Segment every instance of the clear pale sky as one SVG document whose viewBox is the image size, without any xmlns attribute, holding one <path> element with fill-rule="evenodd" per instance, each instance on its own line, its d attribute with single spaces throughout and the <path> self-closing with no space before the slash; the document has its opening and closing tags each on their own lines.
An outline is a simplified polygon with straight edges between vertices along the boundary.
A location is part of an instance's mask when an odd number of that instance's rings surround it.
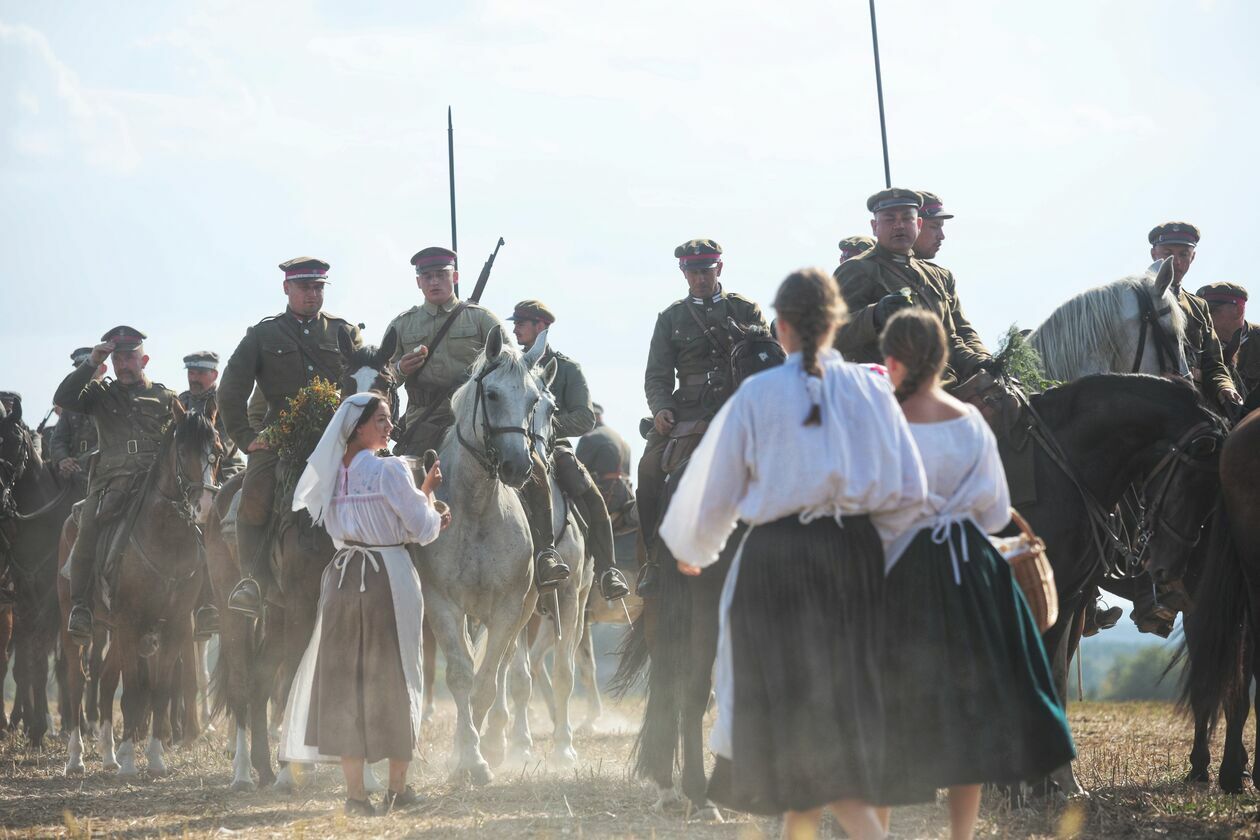
<svg viewBox="0 0 1260 840">
<path fill-rule="evenodd" d="M 449 244 L 445 114 L 455 107 L 462 277 L 468 289 L 498 235 L 507 238 L 484 303 L 503 316 L 519 298 L 541 297 L 558 313 L 553 345 L 580 361 L 611 420 L 637 446 L 636 421 L 645 411 L 641 374 L 656 313 L 685 291 L 671 250 L 691 237 L 713 237 L 726 248 L 725 286 L 767 305 L 779 280 L 803 264 L 834 268 L 840 237 L 869 230 L 864 200 L 883 185 L 866 0 L 764 4 L 648 2 L 615 5 L 572 2 L 383 3 L 221 2 L 0 2 L 0 387 L 23 391 L 32 425 L 44 411 L 74 349 L 121 322 L 147 331 L 152 377 L 182 391 L 184 353 L 209 348 L 228 356 L 249 325 L 284 308 L 278 262 L 307 253 L 332 262 L 327 310 L 366 326 L 375 343 L 393 315 L 419 301 L 408 259 L 422 245 Z M 993 342 L 1013 322 L 1032 327 L 1069 295 L 1148 265 L 1147 231 L 1157 222 L 1188 219 L 1205 232 L 1188 287 L 1222 279 L 1248 283 L 1259 77 L 1254 42 L 1260 6 L 1240 1 L 1014 3 L 880 0 L 878 8 L 894 184 L 938 192 L 955 215 L 938 261 L 954 269 L 966 311 Z"/>
</svg>

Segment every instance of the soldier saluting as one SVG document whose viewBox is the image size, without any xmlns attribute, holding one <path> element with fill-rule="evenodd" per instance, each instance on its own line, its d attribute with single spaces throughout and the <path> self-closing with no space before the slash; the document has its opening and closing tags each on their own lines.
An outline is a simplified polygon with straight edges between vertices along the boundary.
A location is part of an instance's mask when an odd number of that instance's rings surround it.
<svg viewBox="0 0 1260 840">
<path fill-rule="evenodd" d="M 72 609 L 67 620 L 69 636 L 85 644 L 92 636 L 93 615 L 90 607 L 97 562 L 98 519 L 120 511 L 136 479 L 146 473 L 156 458 L 164 428 L 171 415 L 175 392 L 149 379 L 144 371 L 149 360 L 142 343 L 146 336 L 137 329 L 123 325 L 107 331 L 85 360 L 60 383 L 53 400 L 67 411 L 78 411 L 91 417 L 97 429 L 99 457 L 91 471 L 87 497 L 82 509 L 78 535 L 70 555 Z M 96 378 L 106 357 L 112 360 L 115 380 Z"/>
<path fill-rule="evenodd" d="M 594 561 L 594 571 L 603 599 L 611 601 L 624 597 L 629 591 L 626 581 L 615 567 L 614 538 L 609 512 L 601 493 L 585 467 L 578 461 L 568 437 L 581 437 L 595 428 L 595 415 L 586 378 L 577 363 L 549 345 L 537 364 L 544 368 L 553 358 L 558 368 L 549 389 L 556 402 L 556 411 L 553 417 L 555 444 L 552 455 L 557 482 L 577 507 L 588 528 L 588 542 Z M 519 344 L 528 352 L 540 334 L 548 330 L 555 321 L 553 312 L 539 300 L 528 300 L 517 303 L 509 320 L 514 323 L 513 332 Z"/>
<path fill-rule="evenodd" d="M 249 329 L 227 363 L 218 392 L 219 408 L 231 440 L 249 455 L 241 491 L 237 529 L 238 553 L 244 577 L 229 596 L 228 608 L 256 616 L 262 607 L 262 593 L 256 578 L 265 530 L 274 500 L 278 456 L 249 424 L 248 403 L 256 382 L 268 405 L 263 427 L 272 424 L 294 396 L 318 377 L 337 384 L 346 365 L 340 349 L 339 335 L 345 333 L 356 348 L 363 344 L 359 329 L 349 321 L 322 311 L 330 264 L 312 257 L 299 257 L 279 264 L 284 275 L 283 289 L 288 301 L 285 311 L 265 318 Z"/>
<path fill-rule="evenodd" d="M 937 268 L 914 256 L 913 250 L 924 223 L 918 213 L 924 202 L 921 194 L 911 190 L 892 187 L 868 198 L 867 207 L 873 214 L 871 225 L 876 241 L 875 247 L 841 264 L 835 275 L 851 317 L 837 331 L 835 346 L 850 362 L 882 362 L 878 347 L 879 335 L 889 317 L 901 309 L 915 305 L 931 310 L 941 318 L 949 340 L 948 364 L 942 379 L 947 387 L 955 385 L 995 362 L 991 356 L 968 345 L 959 333 L 958 322 L 961 315 L 956 294 L 947 289 Z"/>
<path fill-rule="evenodd" d="M 690 293 L 658 314 L 645 371 L 645 393 L 654 423 L 638 466 L 638 502 L 645 559 L 637 585 L 637 592 L 645 597 L 654 593 L 656 582 L 656 559 L 652 549 L 660 516 L 659 504 L 666 477 L 661 462 L 671 432 L 678 423 L 712 419 L 729 395 L 728 356 L 733 343 L 728 318 L 744 327 L 755 326 L 769 330 L 763 315 L 755 302 L 724 289 L 719 281 L 723 267 L 721 246 L 709 239 L 693 239 L 677 247 L 674 252 Z"/>
</svg>

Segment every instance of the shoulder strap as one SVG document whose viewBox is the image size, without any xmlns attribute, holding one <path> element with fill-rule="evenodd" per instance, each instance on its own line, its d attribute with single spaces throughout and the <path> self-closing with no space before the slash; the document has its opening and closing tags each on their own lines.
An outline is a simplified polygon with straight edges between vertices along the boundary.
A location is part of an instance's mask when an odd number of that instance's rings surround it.
<svg viewBox="0 0 1260 840">
<path fill-rule="evenodd" d="M 414 381 L 424 369 L 429 361 L 434 357 L 437 348 L 448 333 L 457 317 L 470 306 L 469 302 L 461 301 L 451 312 L 440 327 L 428 349 L 428 353 L 418 369 L 416 369 L 408 379 Z"/>
<path fill-rule="evenodd" d="M 688 298 L 683 301 L 685 309 L 701 329 L 716 352 L 720 355 L 729 354 L 730 348 L 724 346 L 717 338 L 715 334 L 700 316 L 690 298 Z"/>
</svg>

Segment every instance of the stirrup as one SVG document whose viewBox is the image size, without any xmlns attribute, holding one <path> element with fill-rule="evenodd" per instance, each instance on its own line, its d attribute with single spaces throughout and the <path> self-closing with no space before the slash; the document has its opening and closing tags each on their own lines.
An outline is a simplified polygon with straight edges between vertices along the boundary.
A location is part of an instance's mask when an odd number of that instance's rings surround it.
<svg viewBox="0 0 1260 840">
<path fill-rule="evenodd" d="M 194 614 L 194 635 L 196 639 L 201 640 L 207 639 L 214 634 L 220 632 L 219 611 L 209 603 L 198 608 Z"/>
<path fill-rule="evenodd" d="M 81 604 L 77 604 L 72 607 L 67 619 L 67 633 L 73 640 L 81 645 L 86 645 L 91 643 L 93 635 L 93 627 L 94 621 L 91 609 Z"/>
<path fill-rule="evenodd" d="M 599 583 L 601 596 L 607 601 L 613 601 L 624 597 L 629 594 L 629 587 L 624 577 L 617 568 L 613 567 L 608 569 L 601 575 Z"/>
<path fill-rule="evenodd" d="M 644 598 L 653 596 L 658 588 L 659 570 L 659 564 L 655 562 L 646 562 L 640 567 L 636 580 L 636 594 Z"/>
<path fill-rule="evenodd" d="M 256 618 L 260 615 L 262 606 L 261 589 L 257 581 L 250 577 L 246 577 L 239 582 L 229 596 L 227 605 L 230 610 L 246 614 Z"/>
<path fill-rule="evenodd" d="M 553 588 L 566 581 L 571 572 L 568 566 L 562 561 L 554 548 L 546 547 L 538 551 L 535 557 L 535 584 L 540 592 Z"/>
</svg>

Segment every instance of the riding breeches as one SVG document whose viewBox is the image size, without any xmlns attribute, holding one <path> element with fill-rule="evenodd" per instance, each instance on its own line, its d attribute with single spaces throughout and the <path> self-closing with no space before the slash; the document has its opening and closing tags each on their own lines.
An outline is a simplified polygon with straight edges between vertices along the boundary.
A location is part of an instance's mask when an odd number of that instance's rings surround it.
<svg viewBox="0 0 1260 840">
<path fill-rule="evenodd" d="M 613 530 L 609 513 L 603 496 L 582 463 L 578 461 L 572 449 L 566 446 L 557 446 L 553 453 L 557 481 L 561 489 L 577 508 L 587 526 L 587 547 L 594 560 L 594 571 L 597 578 L 614 565 L 615 558 Z"/>
<path fill-rule="evenodd" d="M 106 490 L 101 490 L 87 496 L 82 504 L 77 536 L 69 556 L 71 597 L 74 604 L 91 607 L 92 589 L 95 574 L 95 557 L 99 532 L 97 516 Z"/>
<path fill-rule="evenodd" d="M 530 476 L 519 492 L 524 506 L 531 533 L 534 554 L 548 547 L 554 548 L 553 519 L 553 509 L 547 469 L 539 454 L 531 451 L 532 467 Z"/>
<path fill-rule="evenodd" d="M 274 503 L 277 464 L 279 459 L 276 453 L 266 448 L 249 453 L 242 486 L 238 516 L 240 521 L 246 524 L 261 527 L 268 522 Z"/>
<path fill-rule="evenodd" d="M 637 501 L 640 519 L 640 530 L 645 549 L 650 549 L 654 542 L 661 513 L 659 509 L 660 500 L 664 490 L 666 475 L 662 467 L 662 457 L 669 441 L 668 437 L 654 430 L 648 434 L 645 449 L 638 465 L 638 478 Z"/>
</svg>

